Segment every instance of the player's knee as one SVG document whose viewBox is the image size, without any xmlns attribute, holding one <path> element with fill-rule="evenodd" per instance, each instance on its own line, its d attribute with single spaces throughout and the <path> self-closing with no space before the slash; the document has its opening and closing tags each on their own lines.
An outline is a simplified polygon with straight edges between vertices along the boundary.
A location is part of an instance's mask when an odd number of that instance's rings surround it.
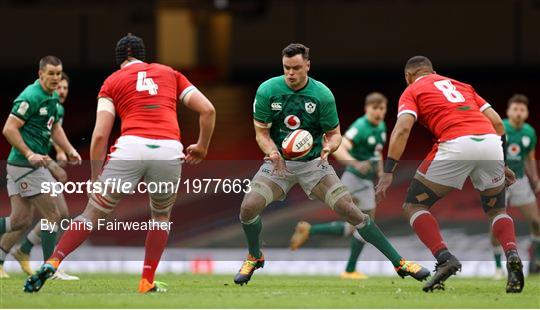
<svg viewBox="0 0 540 310">
<path fill-rule="evenodd" d="M 416 215 L 414 214 L 422 214 L 417 212 L 419 212 L 426 211 L 424 212 L 429 212 L 429 207 L 422 205 L 417 205 L 409 203 L 404 203 L 402 207 L 403 207 L 404 214 L 409 221 Z"/>
<path fill-rule="evenodd" d="M 60 211 L 56 208 L 55 209 L 48 211 L 45 217 L 48 221 L 52 223 L 56 223 L 60 221 L 61 217 L 61 215 Z"/>
<path fill-rule="evenodd" d="M 242 204 L 241 206 L 240 215 L 240 219 L 243 223 L 244 222 L 248 221 L 254 218 L 259 214 L 259 210 L 263 208 L 263 207 L 259 201 L 257 204 L 257 201 L 253 199 L 245 199 Z"/>
<path fill-rule="evenodd" d="M 352 204 L 355 209 L 356 207 L 352 200 L 352 198 L 346 186 L 338 182 L 332 186 L 328 189 L 325 195 L 325 202 L 332 210 L 340 209 L 349 208 Z"/>
<path fill-rule="evenodd" d="M 505 195 L 506 191 L 504 189 L 493 195 L 481 195 L 481 204 L 484 211 L 489 217 L 494 217 L 499 214 L 505 212 L 506 206 L 506 199 Z"/>
<path fill-rule="evenodd" d="M 106 197 L 98 193 L 93 193 L 89 195 L 89 199 L 87 209 L 90 207 L 94 208 L 105 214 L 110 214 L 121 199 L 121 195 L 107 195 Z"/>
<path fill-rule="evenodd" d="M 151 213 L 156 215 L 160 214 L 168 218 L 176 200 L 176 193 L 167 193 L 169 194 L 153 195 L 150 198 Z"/>
<path fill-rule="evenodd" d="M 30 216 L 10 216 L 10 229 L 11 231 L 24 230 L 28 228 L 32 225 L 32 217 Z"/>
<path fill-rule="evenodd" d="M 424 184 L 417 179 L 413 179 L 408 189 L 407 194 L 405 201 L 404 208 L 407 204 L 412 205 L 421 205 L 425 206 L 429 208 L 438 201 L 441 197 L 437 195 L 434 191 Z"/>
<path fill-rule="evenodd" d="M 245 199 L 248 203 L 263 204 L 263 208 L 267 206 L 274 200 L 274 194 L 272 188 L 268 185 L 259 181 L 253 181 L 251 184 L 252 191 L 245 196 Z"/>
<path fill-rule="evenodd" d="M 351 224 L 355 226 L 360 224 L 365 221 L 366 216 L 352 201 L 352 199 L 348 199 L 344 198 L 337 202 L 335 206 L 334 210 Z"/>
<path fill-rule="evenodd" d="M 86 208 L 80 216 L 81 216 L 88 221 L 92 222 L 92 224 L 96 225 L 99 219 L 104 218 L 106 218 L 109 213 L 105 212 L 95 207 L 91 202 L 91 200 L 90 199 Z"/>
</svg>

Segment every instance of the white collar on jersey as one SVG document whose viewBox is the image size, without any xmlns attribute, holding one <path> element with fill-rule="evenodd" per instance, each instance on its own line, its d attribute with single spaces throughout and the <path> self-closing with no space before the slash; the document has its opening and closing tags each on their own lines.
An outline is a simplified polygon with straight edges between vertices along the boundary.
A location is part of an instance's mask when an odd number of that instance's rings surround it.
<svg viewBox="0 0 540 310">
<path fill-rule="evenodd" d="M 143 63 L 142 61 L 138 60 L 134 60 L 132 61 L 131 61 L 126 64 L 125 64 L 123 68 L 127 68 L 126 67 L 131 65 L 134 64 L 139 63 Z"/>
</svg>

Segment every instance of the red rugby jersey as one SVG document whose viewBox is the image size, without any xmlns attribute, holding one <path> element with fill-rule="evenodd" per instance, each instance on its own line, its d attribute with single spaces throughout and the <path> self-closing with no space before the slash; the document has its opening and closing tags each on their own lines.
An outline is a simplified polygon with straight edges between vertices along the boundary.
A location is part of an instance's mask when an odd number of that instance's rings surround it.
<svg viewBox="0 0 540 310">
<path fill-rule="evenodd" d="M 398 116 L 407 113 L 414 115 L 419 122 L 430 130 L 439 142 L 450 140 L 462 136 L 496 133 L 494 128 L 489 119 L 482 114 L 484 110 L 490 107 L 489 103 L 477 94 L 472 86 L 437 74 L 431 74 L 421 77 L 407 87 L 399 99 Z"/>
<path fill-rule="evenodd" d="M 148 64 L 141 61 L 133 61 L 109 76 L 104 82 L 97 98 L 109 98 L 113 103 L 117 114 L 121 121 L 121 136 L 130 135 L 154 139 L 169 139 L 180 140 L 180 131 L 177 116 L 177 102 L 195 88 L 183 74 L 167 66 L 155 63 Z"/>
</svg>

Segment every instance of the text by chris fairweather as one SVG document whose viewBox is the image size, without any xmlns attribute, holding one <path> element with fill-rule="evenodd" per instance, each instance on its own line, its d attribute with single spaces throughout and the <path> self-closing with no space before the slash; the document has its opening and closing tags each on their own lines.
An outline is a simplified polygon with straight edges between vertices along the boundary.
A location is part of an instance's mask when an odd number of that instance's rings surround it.
<svg viewBox="0 0 540 310">
<path fill-rule="evenodd" d="M 74 230 L 92 230 L 123 231 L 138 231 L 161 230 L 165 230 L 170 231 L 173 222 L 164 222 L 151 219 L 147 221 L 140 222 L 132 221 L 119 221 L 115 219 L 111 221 L 108 221 L 104 219 L 98 219 L 96 223 L 87 220 L 69 219 L 64 219 L 56 223 L 50 222 L 46 219 L 41 219 L 40 224 L 40 229 L 51 232 L 51 233 L 60 230 L 65 230 L 69 229 Z"/>
</svg>

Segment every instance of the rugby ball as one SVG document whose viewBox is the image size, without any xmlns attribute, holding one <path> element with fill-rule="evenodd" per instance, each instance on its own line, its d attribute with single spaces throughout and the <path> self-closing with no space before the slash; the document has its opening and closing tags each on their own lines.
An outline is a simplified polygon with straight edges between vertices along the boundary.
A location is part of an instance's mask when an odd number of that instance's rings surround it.
<svg viewBox="0 0 540 310">
<path fill-rule="evenodd" d="M 298 129 L 289 133 L 285 138 L 282 143 L 282 153 L 285 158 L 293 160 L 301 158 L 309 153 L 313 146 L 313 138 L 311 134 L 307 131 L 302 129 Z"/>
</svg>

